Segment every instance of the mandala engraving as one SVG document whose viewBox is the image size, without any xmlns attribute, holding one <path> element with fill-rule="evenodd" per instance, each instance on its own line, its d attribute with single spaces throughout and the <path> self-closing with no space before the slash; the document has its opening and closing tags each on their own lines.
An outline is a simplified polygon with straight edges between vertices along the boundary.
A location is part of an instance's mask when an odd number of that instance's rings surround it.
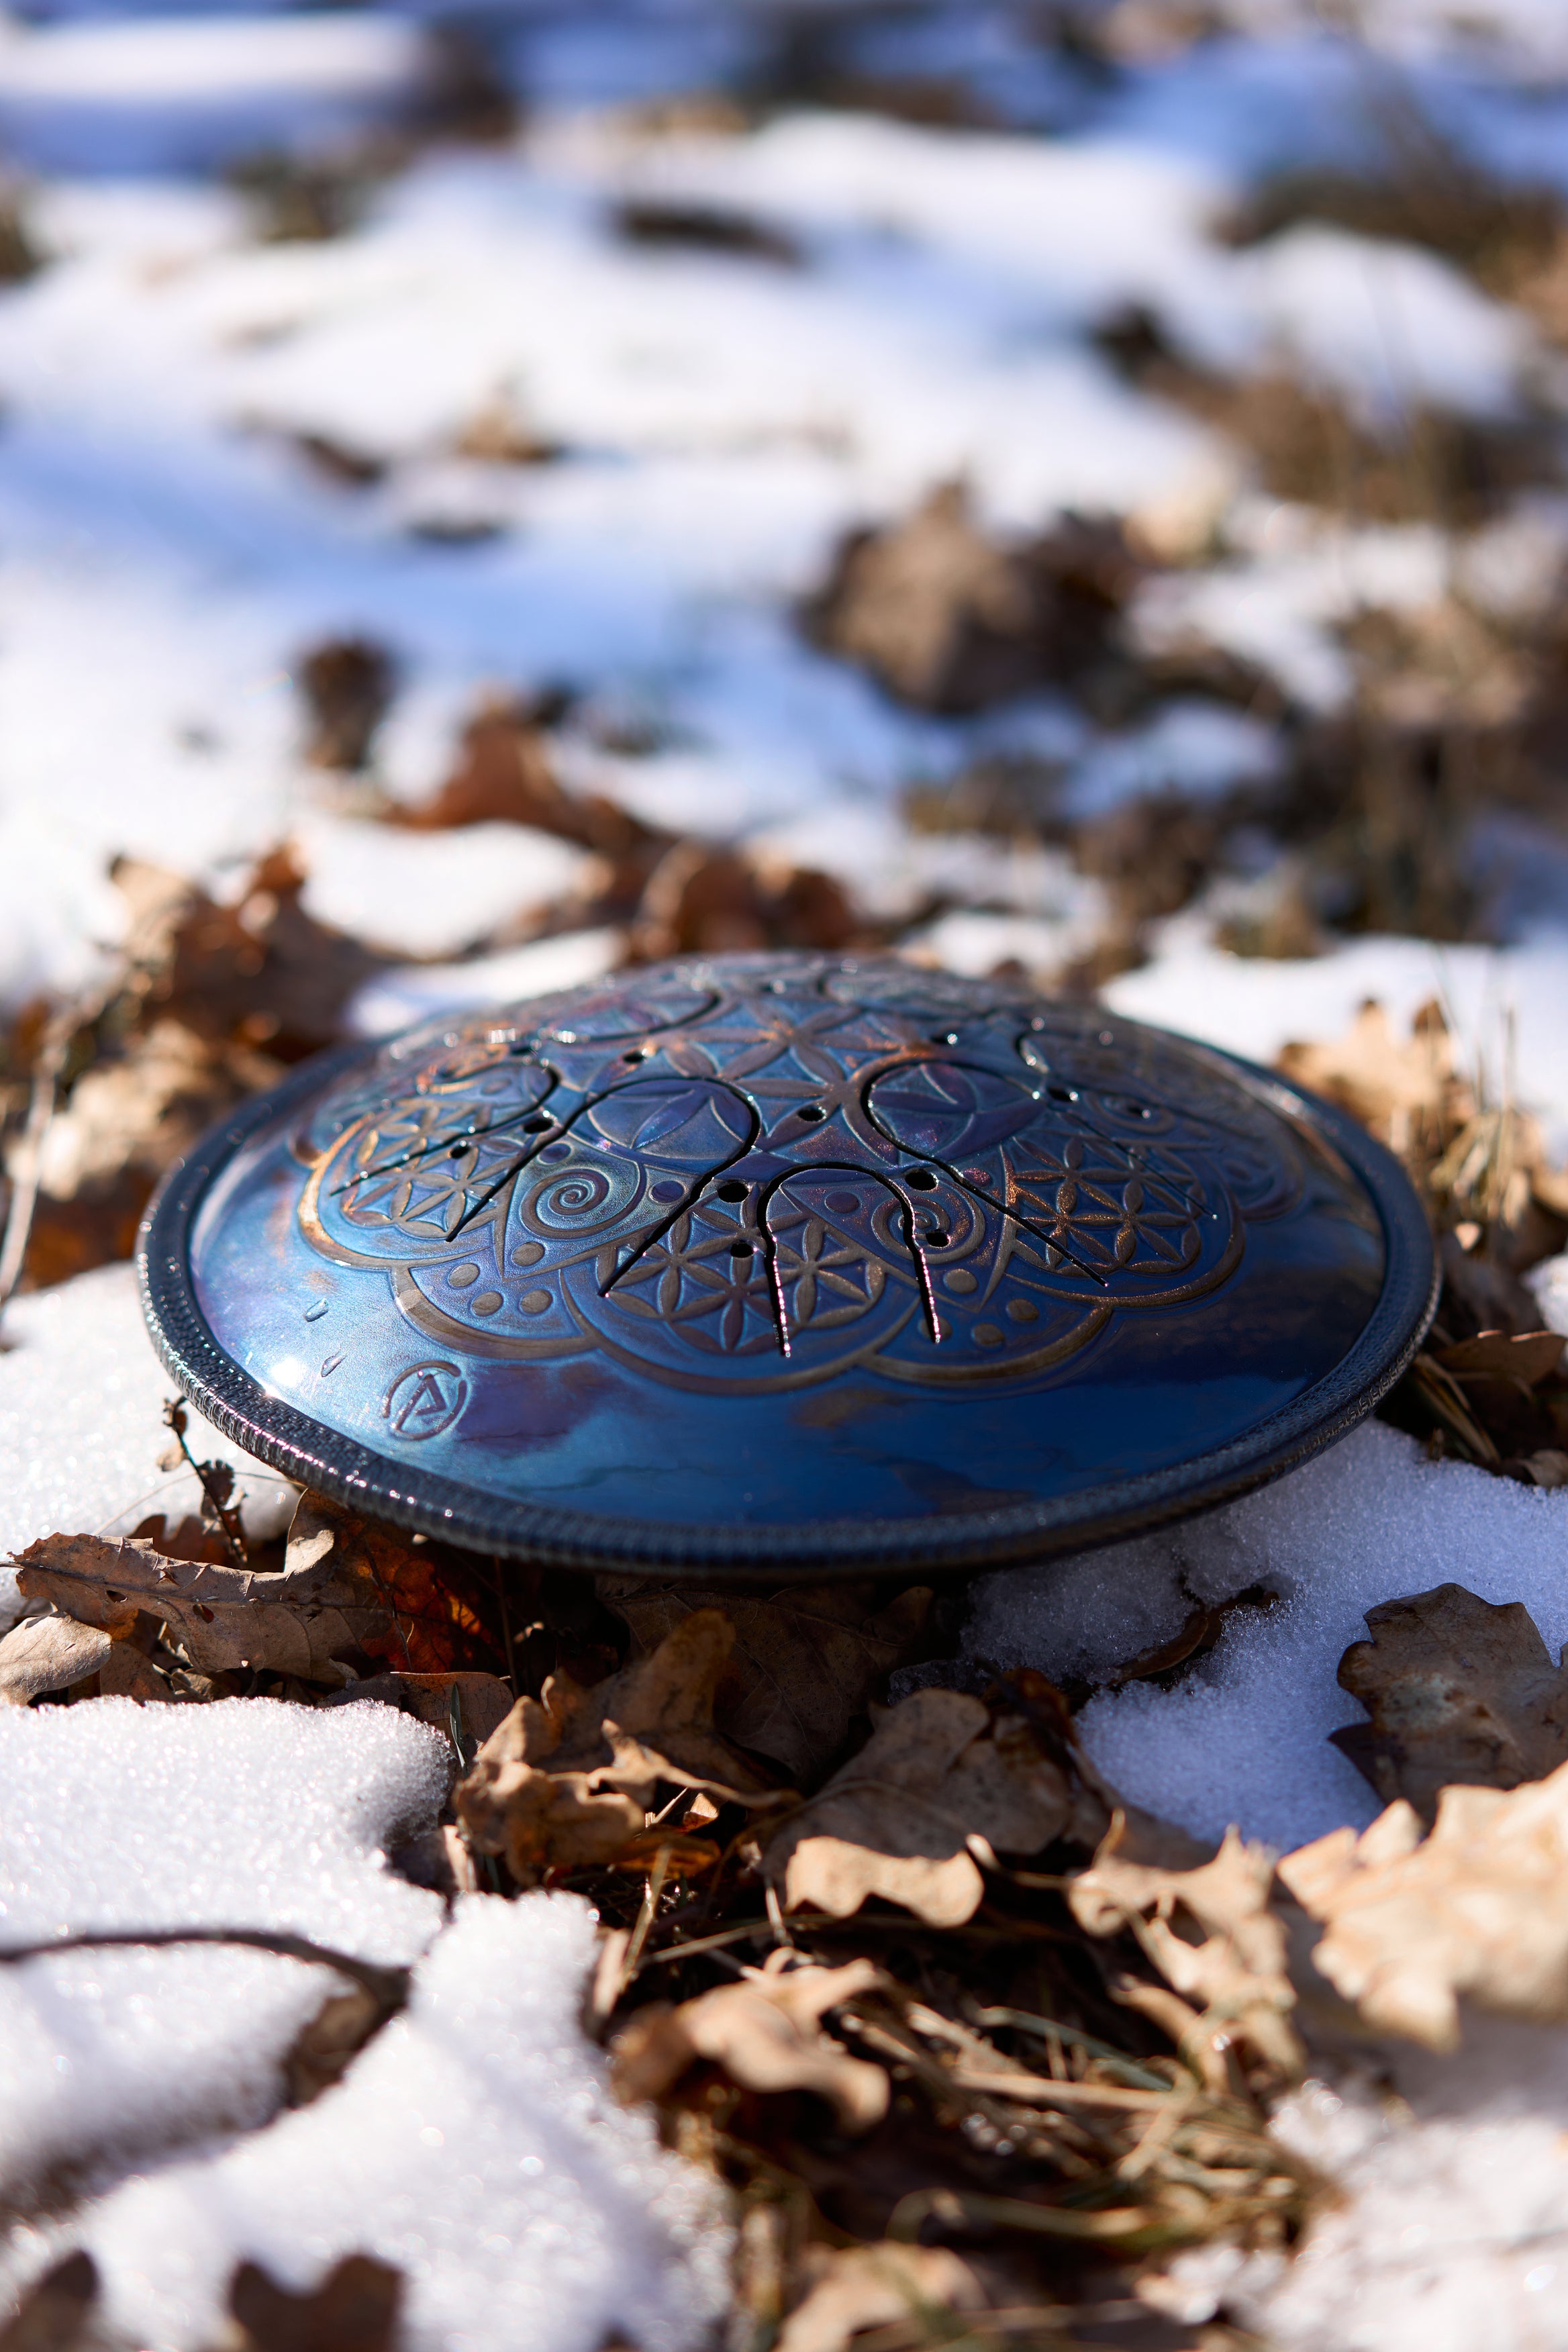
<svg viewBox="0 0 1568 2352">
<path fill-rule="evenodd" d="M 409 1323 L 455 1355 L 538 1362 L 602 1352 L 668 1383 L 730 1391 L 808 1385 L 857 1367 L 903 1381 L 941 1384 L 1025 1376 L 1073 1355 L 1120 1314 L 1146 1312 L 1213 1293 L 1239 1265 L 1248 1222 L 1282 1213 L 1298 1198 L 1300 1175 L 1274 1110 L 1219 1063 L 1096 1013 L 900 968 L 797 958 L 693 961 L 558 999 L 413 1032 L 325 1097 L 296 1151 L 307 1169 L 298 1219 L 312 1247 L 340 1265 L 384 1267 Z"/>
</svg>

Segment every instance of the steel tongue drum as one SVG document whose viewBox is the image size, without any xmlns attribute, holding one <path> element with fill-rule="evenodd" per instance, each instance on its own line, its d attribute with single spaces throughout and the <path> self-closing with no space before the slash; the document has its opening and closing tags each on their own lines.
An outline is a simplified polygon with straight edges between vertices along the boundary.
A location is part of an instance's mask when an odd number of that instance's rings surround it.
<svg viewBox="0 0 1568 2352">
<path fill-rule="evenodd" d="M 557 1566 L 750 1577 L 962 1570 L 1100 1542 L 1218 1502 L 1290 1468 L 1347 1430 L 1400 1374 L 1432 1311 L 1434 1254 L 1422 1210 L 1396 1161 L 1342 1113 L 1243 1063 L 1104 1012 L 899 963 L 784 954 L 686 959 L 542 1000 L 454 1015 L 308 1063 L 225 1122 L 164 1182 L 142 1234 L 141 1282 L 152 1337 L 194 1407 L 255 1454 L 329 1495 L 464 1545 Z"/>
</svg>

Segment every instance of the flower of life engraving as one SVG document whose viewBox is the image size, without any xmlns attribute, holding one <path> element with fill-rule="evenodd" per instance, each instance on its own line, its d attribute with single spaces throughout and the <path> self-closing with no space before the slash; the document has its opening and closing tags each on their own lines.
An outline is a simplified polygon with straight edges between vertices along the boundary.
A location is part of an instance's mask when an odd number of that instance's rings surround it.
<svg viewBox="0 0 1568 2352">
<path fill-rule="evenodd" d="M 857 1367 L 900 1381 L 934 1385 L 1018 1377 L 1067 1360 L 1118 1317 L 1210 1295 L 1240 1264 L 1247 1223 L 1289 1208 L 1300 1181 L 1277 1116 L 1217 1063 L 1100 1014 L 889 966 L 856 969 L 799 957 L 731 968 L 720 960 L 634 974 L 573 1001 L 478 1016 L 404 1040 L 328 1094 L 296 1150 L 308 1167 L 298 1219 L 312 1247 L 338 1264 L 385 1268 L 410 1324 L 456 1354 L 539 1362 L 603 1352 L 661 1381 L 710 1391 L 806 1386 Z"/>
</svg>

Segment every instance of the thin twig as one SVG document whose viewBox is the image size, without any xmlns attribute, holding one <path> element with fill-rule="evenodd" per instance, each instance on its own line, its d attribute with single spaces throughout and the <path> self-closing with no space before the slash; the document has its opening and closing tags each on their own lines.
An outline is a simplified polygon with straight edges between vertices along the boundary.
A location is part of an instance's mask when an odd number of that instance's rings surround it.
<svg viewBox="0 0 1568 2352">
<path fill-rule="evenodd" d="M 165 1401 L 163 1420 L 175 1436 L 182 1454 L 200 1485 L 210 1509 L 217 1523 L 233 1564 L 246 1568 L 250 1565 L 240 1515 L 223 1500 L 211 1475 L 211 1465 L 196 1461 L 186 1442 L 186 1401 L 182 1397 Z"/>
<path fill-rule="evenodd" d="M 237 1946 L 281 1955 L 308 1964 L 327 1966 L 355 1981 L 392 2014 L 405 2006 L 414 1971 L 409 1965 L 374 1963 L 287 1931 L 228 1927 L 190 1927 L 89 1931 L 19 1946 L 0 1947 L 0 1964 L 18 1964 L 78 1950 L 143 1948 L 163 1948 L 184 1944 Z"/>
</svg>

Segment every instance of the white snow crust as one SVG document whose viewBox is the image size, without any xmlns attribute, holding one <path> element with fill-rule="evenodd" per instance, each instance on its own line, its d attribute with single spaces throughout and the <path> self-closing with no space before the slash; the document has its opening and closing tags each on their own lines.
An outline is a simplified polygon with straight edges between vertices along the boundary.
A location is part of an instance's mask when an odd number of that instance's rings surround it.
<svg viewBox="0 0 1568 2352">
<path fill-rule="evenodd" d="M 171 1528 L 203 1507 L 201 1485 L 189 1467 L 163 1465 L 175 1441 L 162 1421 L 163 1403 L 176 1392 L 148 1342 L 131 1265 L 115 1265 L 92 1271 L 55 1288 L 17 1297 L 5 1309 L 0 1380 L 0 1562 L 50 1531 L 127 1534 L 151 1515 L 164 1514 Z M 192 1418 L 187 1436 L 197 1460 L 226 1460 L 237 1470 L 237 1498 L 247 1529 L 262 1538 L 281 1532 L 292 1512 L 297 1488 L 243 1453 L 199 1418 Z M 19 1609 L 13 1571 L 0 1563 L 0 1629 Z"/>
<path fill-rule="evenodd" d="M 1195 1602 L 1217 1602 L 1258 1584 L 1282 1596 L 1272 1608 L 1234 1612 L 1215 1648 L 1172 1691 L 1140 1683 L 1091 1700 L 1078 1719 L 1094 1759 L 1126 1796 L 1216 1840 L 1229 1822 L 1284 1851 L 1347 1822 L 1363 1827 L 1381 1810 L 1371 1790 L 1326 1735 L 1362 1715 L 1334 1679 L 1344 1648 L 1365 1634 L 1361 1612 L 1378 1602 L 1455 1580 L 1491 1602 L 1524 1601 L 1553 1655 L 1568 1639 L 1568 1495 L 1531 1488 L 1458 1463 L 1428 1461 L 1415 1440 L 1372 1421 L 1313 1462 L 1243 1501 L 1163 1532 L 1042 1568 L 999 1571 L 980 1584 L 964 1646 L 971 1654 L 1095 1680 L 1178 1632 Z"/>
<path fill-rule="evenodd" d="M 730 2236 L 717 2184 L 659 2147 L 652 2116 L 619 2108 L 609 2092 L 603 2056 L 584 2041 L 577 2020 L 584 1978 L 594 1958 L 594 1914 L 577 1896 L 530 1895 L 515 1902 L 468 1895 L 417 1973 L 411 2007 L 356 2059 L 340 2087 L 214 2157 L 195 2158 L 121 2186 L 83 2216 L 79 2233 L 109 2276 L 108 2315 L 132 2341 L 182 2352 L 208 2344 L 236 2260 L 256 2259 L 297 2290 L 313 2284 L 336 2259 L 363 2250 L 397 2266 L 410 2282 L 404 2325 L 412 2352 L 595 2352 L 612 2334 L 656 2352 L 680 2352 L 701 2342 L 727 2301 Z"/>
<path fill-rule="evenodd" d="M 433 1824 L 450 1781 L 450 1751 L 438 1734 L 374 1702 L 321 1711 L 266 1700 L 147 1707 L 108 1697 L 79 1707 L 0 1708 L 0 1949 L 89 1932 L 201 1927 L 283 1929 L 370 1960 L 411 1961 L 441 1928 L 441 1899 L 396 1877 L 385 1852 Z M 338 1972 L 247 1948 L 181 1947 L 80 1951 L 0 1969 L 0 2200 L 23 2210 L 83 2177 L 111 2176 L 160 2147 L 261 2124 L 282 2100 L 280 2061 L 300 2031 L 345 1981 Z"/>
</svg>

